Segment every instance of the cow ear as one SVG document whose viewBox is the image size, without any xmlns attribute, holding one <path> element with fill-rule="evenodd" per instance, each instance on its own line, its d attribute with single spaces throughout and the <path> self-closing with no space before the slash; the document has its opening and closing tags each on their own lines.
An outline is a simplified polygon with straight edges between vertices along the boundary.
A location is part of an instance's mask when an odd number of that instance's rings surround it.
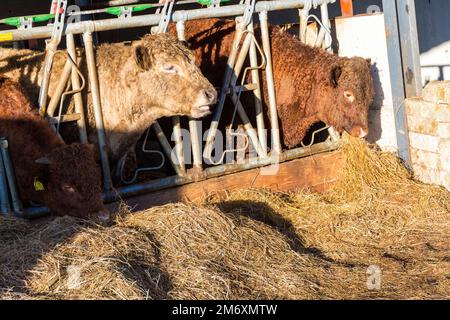
<svg viewBox="0 0 450 320">
<path fill-rule="evenodd" d="M 50 165 L 51 163 L 50 159 L 47 157 L 42 157 L 36 160 L 35 161 L 36 164 L 46 165 Z"/>
<path fill-rule="evenodd" d="M 335 88 L 338 87 L 340 76 L 341 78 L 342 70 L 340 66 L 334 66 L 331 68 L 330 75 L 330 82 L 331 86 Z"/>
<path fill-rule="evenodd" d="M 139 68 L 142 70 L 146 71 L 150 69 L 151 65 L 151 55 L 149 51 L 145 46 L 139 45 L 134 50 L 134 55 L 135 61 Z"/>
</svg>

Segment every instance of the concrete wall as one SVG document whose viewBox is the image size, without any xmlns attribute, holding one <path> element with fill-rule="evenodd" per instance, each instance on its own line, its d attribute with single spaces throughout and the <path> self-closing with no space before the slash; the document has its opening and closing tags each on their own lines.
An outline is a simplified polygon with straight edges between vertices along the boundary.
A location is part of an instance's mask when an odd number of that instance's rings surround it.
<svg viewBox="0 0 450 320">
<path fill-rule="evenodd" d="M 410 133 L 411 154 L 413 165 L 413 170 L 417 178 L 426 183 L 441 185 L 445 187 L 450 191 L 450 82 L 431 82 L 424 90 L 422 98 L 407 99 L 405 103 L 407 109 L 408 125 Z"/>
</svg>

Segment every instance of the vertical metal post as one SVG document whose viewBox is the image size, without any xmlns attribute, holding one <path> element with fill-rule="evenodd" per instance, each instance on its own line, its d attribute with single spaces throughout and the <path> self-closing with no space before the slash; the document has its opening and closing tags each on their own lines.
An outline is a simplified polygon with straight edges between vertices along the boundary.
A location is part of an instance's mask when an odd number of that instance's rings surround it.
<svg viewBox="0 0 450 320">
<path fill-rule="evenodd" d="M 329 18 L 328 5 L 323 3 L 320 8 L 321 10 L 321 20 L 323 25 L 327 29 L 321 28 L 319 38 L 322 38 L 321 42 L 316 44 L 317 46 L 321 46 L 325 48 L 328 52 L 332 52 L 332 37 L 329 31 L 331 31 L 331 23 Z M 330 126 L 328 129 L 328 132 L 330 136 L 331 141 L 340 141 L 340 136 L 338 132 L 337 132 L 335 128 Z"/>
<path fill-rule="evenodd" d="M 199 121 L 189 117 L 189 125 L 191 141 L 193 160 L 193 167 L 198 170 L 202 170 L 202 155 L 201 134 L 199 134 Z M 185 34 L 185 21 L 178 21 L 176 24 L 177 33 L 179 41 L 186 41 Z"/>
<path fill-rule="evenodd" d="M 99 153 L 100 153 L 103 176 L 104 188 L 107 190 L 111 190 L 113 186 L 112 183 L 109 161 L 107 152 L 106 139 L 102 110 L 99 86 L 93 44 L 92 32 L 87 32 L 83 34 L 83 38 L 85 46 L 87 66 L 88 67 L 89 79 L 92 97 L 95 121 L 99 147 Z"/>
<path fill-rule="evenodd" d="M 303 9 L 299 9 L 299 18 L 300 22 L 299 31 L 299 39 L 304 43 L 306 43 L 307 29 L 307 21 L 309 14 L 310 8 L 308 7 L 304 7 Z"/>
<path fill-rule="evenodd" d="M 3 161 L 3 158 L 0 153 L 0 213 L 5 214 L 9 214 L 10 212 L 9 194 L 8 189 L 6 176 L 5 169 Z"/>
<path fill-rule="evenodd" d="M 329 18 L 328 5 L 329 4 L 322 4 L 320 8 L 321 10 L 321 16 L 322 22 L 327 29 L 325 34 L 324 43 L 324 48 L 331 52 L 332 50 L 331 46 L 332 44 L 332 37 L 330 32 L 331 30 L 331 23 Z"/>
<path fill-rule="evenodd" d="M 74 94 L 75 112 L 79 114 L 81 118 L 77 121 L 78 131 L 79 129 L 80 142 L 84 144 L 88 142 L 85 115 L 82 96 L 81 92 Z M 69 54 L 72 59 L 75 63 L 78 63 L 77 60 L 75 43 L 74 34 L 67 34 L 66 38 L 67 48 Z M 76 66 L 72 66 L 72 73 L 71 78 L 72 86 L 72 90 L 79 90 L 81 87 L 80 79 L 75 67 Z"/>
<path fill-rule="evenodd" d="M 261 26 L 261 32 L 264 51 L 266 58 L 266 71 L 267 87 L 269 99 L 270 121 L 271 125 L 271 129 L 272 151 L 276 154 L 280 154 L 282 150 L 281 151 L 280 135 L 278 118 L 276 98 L 275 88 L 273 74 L 272 60 L 270 42 L 269 36 L 268 19 L 267 11 L 263 11 L 259 13 L 260 24 Z"/>
<path fill-rule="evenodd" d="M 414 0 L 397 0 L 397 8 L 399 31 L 401 46 L 402 59 L 406 98 L 421 96 L 422 90 L 422 84 L 420 58 L 420 54 L 417 28 L 415 4 Z"/>
<path fill-rule="evenodd" d="M 252 82 L 256 85 L 256 89 L 253 91 L 254 95 L 255 110 L 258 135 L 260 143 L 264 153 L 267 154 L 267 148 L 268 150 L 267 141 L 267 137 L 265 127 L 263 110 L 262 103 L 262 97 L 260 81 L 258 66 L 258 62 L 257 55 L 256 45 L 254 41 L 252 41 L 250 47 L 250 65 L 252 69 L 251 73 L 252 77 Z M 252 33 L 254 33 L 253 22 L 248 26 L 247 30 Z"/>
<path fill-rule="evenodd" d="M 5 169 L 5 172 L 9 188 L 13 209 L 15 213 L 20 213 L 24 210 L 18 193 L 14 170 L 10 156 L 8 142 L 6 138 L 0 138 L 0 142 L 1 156 L 3 160 L 3 164 Z"/>
<path fill-rule="evenodd" d="M 331 28 L 331 24 L 329 19 L 328 6 L 327 4 L 323 4 L 320 6 L 321 12 L 321 20 L 324 27 L 321 28 L 318 35 L 315 45 L 317 47 L 321 47 L 330 51 L 332 42 L 332 37 L 330 33 Z"/>
<path fill-rule="evenodd" d="M 387 39 L 389 67 L 390 71 L 392 93 L 394 114 L 396 129 L 396 134 L 398 150 L 398 153 L 400 157 L 408 167 L 411 167 L 411 160 L 409 139 L 406 115 L 406 111 L 404 106 L 405 94 L 404 88 L 402 64 L 400 42 L 398 26 L 396 1 L 388 0 L 383 0 L 383 7 L 385 22 Z"/>
<path fill-rule="evenodd" d="M 182 136 L 180 118 L 179 116 L 176 116 L 172 118 L 174 142 L 175 144 L 174 148 L 177 160 L 177 165 L 181 167 L 181 172 L 185 173 L 186 169 L 185 168 L 185 164 L 183 148 L 183 140 Z"/>
</svg>

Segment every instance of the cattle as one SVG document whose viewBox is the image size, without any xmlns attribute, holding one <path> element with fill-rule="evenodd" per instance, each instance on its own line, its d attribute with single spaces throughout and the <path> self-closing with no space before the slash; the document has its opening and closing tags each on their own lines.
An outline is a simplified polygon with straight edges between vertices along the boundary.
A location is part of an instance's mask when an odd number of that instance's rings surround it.
<svg viewBox="0 0 450 320">
<path fill-rule="evenodd" d="M 96 53 L 100 92 L 107 142 L 107 148 L 112 162 L 116 162 L 132 149 L 146 129 L 158 118 L 164 117 L 188 115 L 194 118 L 200 118 L 210 113 L 210 106 L 216 102 L 217 92 L 208 80 L 204 77 L 196 64 L 193 53 L 172 35 L 166 34 L 145 35 L 141 40 L 130 43 L 102 44 L 97 48 Z M 44 54 L 26 50 L 0 49 L 0 72 L 20 82 L 29 93 L 32 101 L 37 100 Z M 49 91 L 50 98 L 62 73 L 66 57 L 60 54 L 55 56 Z M 95 125 L 92 108 L 92 98 L 89 90 L 83 97 L 88 106 L 89 132 L 90 141 L 96 142 Z M 82 72 L 87 80 L 86 62 L 83 55 L 79 53 L 82 57 L 80 62 Z"/>
<path fill-rule="evenodd" d="M 25 203 L 37 203 L 45 205 L 56 215 L 69 215 L 84 218 L 90 216 L 104 220 L 108 219 L 109 215 L 101 200 L 101 173 L 95 159 L 95 153 L 92 145 L 84 145 L 78 144 L 66 145 L 51 128 L 46 120 L 42 119 L 30 102 L 22 87 L 14 81 L 1 76 L 0 81 L 0 136 L 7 138 L 16 176 L 19 195 Z"/>
<path fill-rule="evenodd" d="M 368 133 L 368 110 L 374 97 L 373 81 L 370 71 L 371 65 L 370 61 L 359 57 L 349 58 L 340 57 L 318 48 L 313 48 L 304 44 L 298 39 L 277 27 L 271 25 L 270 29 L 274 79 L 277 98 L 277 108 L 282 130 L 285 145 L 290 148 L 299 145 L 312 125 L 320 121 L 331 125 L 341 133 L 345 131 L 356 137 L 365 137 Z M 235 32 L 235 22 L 231 20 L 207 19 L 186 22 L 185 29 L 186 39 L 190 47 L 195 53 L 197 61 L 206 77 L 216 86 L 221 85 L 222 77 L 226 67 L 227 58 L 230 52 Z M 172 33 L 176 32 L 174 25 L 169 27 Z M 268 101 L 266 89 L 263 100 Z M 259 28 L 255 28 L 255 33 L 260 34 Z"/>
</svg>

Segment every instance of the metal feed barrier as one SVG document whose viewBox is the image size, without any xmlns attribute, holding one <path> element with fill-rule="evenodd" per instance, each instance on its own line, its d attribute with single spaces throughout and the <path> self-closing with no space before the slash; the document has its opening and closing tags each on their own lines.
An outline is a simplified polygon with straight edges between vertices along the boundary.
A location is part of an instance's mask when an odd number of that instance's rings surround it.
<svg viewBox="0 0 450 320">
<path fill-rule="evenodd" d="M 50 14 L 24 17 L 17 17 L 0 20 L 0 22 L 18 28 L 0 32 L 0 43 L 36 39 L 47 39 L 44 74 L 39 101 L 40 112 L 59 128 L 60 122 L 77 121 L 81 143 L 87 143 L 86 125 L 83 102 L 81 96 L 85 80 L 77 68 L 74 35 L 83 34 L 89 81 L 91 91 L 103 176 L 104 192 L 103 197 L 105 202 L 113 202 L 125 198 L 251 169 L 276 165 L 282 162 L 336 149 L 339 143 L 339 135 L 331 128 L 320 129 L 317 131 L 329 130 L 329 137 L 325 142 L 314 144 L 314 134 L 310 145 L 295 149 L 283 151 L 281 147 L 272 65 L 267 12 L 288 9 L 299 9 L 300 37 L 304 42 L 308 20 L 315 18 L 321 27 L 315 45 L 329 50 L 331 46 L 330 24 L 327 5 L 336 0 L 286 0 L 264 1 L 249 0 L 235 1 L 204 0 L 190 1 L 163 1 L 153 4 L 147 4 L 134 0 L 109 1 L 105 5 L 118 3 L 118 6 L 67 13 L 67 0 L 53 0 Z M 186 21 L 205 18 L 219 18 L 236 17 L 236 31 L 217 105 L 206 138 L 204 150 L 198 120 L 189 119 L 191 150 L 184 150 L 180 118 L 173 117 L 173 138 L 175 145 L 173 150 L 158 121 L 152 127 L 161 145 L 163 151 L 177 175 L 143 183 L 114 188 L 108 158 L 100 95 L 93 43 L 93 33 L 127 28 L 152 27 L 152 32 L 165 32 L 169 22 L 175 22 L 179 40 L 185 40 L 184 25 Z M 237 114 L 244 125 L 246 142 L 243 149 L 226 147 L 219 160 L 245 150 L 249 145 L 255 151 L 255 155 L 238 163 L 220 164 L 211 158 L 226 98 L 231 98 L 234 108 L 233 122 Z M 16 213 L 28 217 L 37 217 L 48 213 L 48 208 L 36 207 L 23 209 L 18 198 L 12 168 L 7 150 L 2 142 L 0 170 L 0 196 L 2 213 Z M 51 101 L 47 102 L 50 74 L 54 56 L 64 35 L 67 39 L 67 61 Z M 259 74 L 260 68 L 265 70 L 267 82 L 271 145 L 269 149 L 261 101 L 262 97 Z M 252 124 L 240 100 L 243 91 L 252 91 L 255 97 L 256 129 Z M 71 114 L 54 116 L 59 106 L 61 111 L 64 97 L 71 93 L 74 97 L 75 113 Z M 115 15 L 110 19 L 70 22 L 71 17 L 100 14 L 98 13 Z M 253 33 L 253 19 L 258 13 L 261 30 L 261 46 Z M 191 152 L 193 157 L 193 168 L 187 171 L 184 156 L 187 152 Z M 320 7 L 321 20 L 310 14 L 310 10 Z M 185 10 L 182 6 L 199 4 L 207 7 Z M 153 168 L 139 168 L 133 179 L 125 182 L 134 182 L 138 173 Z M 36 22 L 55 21 L 45 26 L 33 26 Z M 248 71 L 251 75 L 251 83 L 244 83 Z M 251 65 L 243 70 L 247 57 Z M 70 82 L 73 91 L 65 92 Z M 151 152 L 143 144 L 143 152 Z M 145 14 L 146 10 L 156 10 L 152 13 Z M 205 161 L 211 166 L 204 168 Z M 13 209 L 9 206 L 11 197 Z M 244 79 L 238 84 L 238 78 Z"/>
</svg>

